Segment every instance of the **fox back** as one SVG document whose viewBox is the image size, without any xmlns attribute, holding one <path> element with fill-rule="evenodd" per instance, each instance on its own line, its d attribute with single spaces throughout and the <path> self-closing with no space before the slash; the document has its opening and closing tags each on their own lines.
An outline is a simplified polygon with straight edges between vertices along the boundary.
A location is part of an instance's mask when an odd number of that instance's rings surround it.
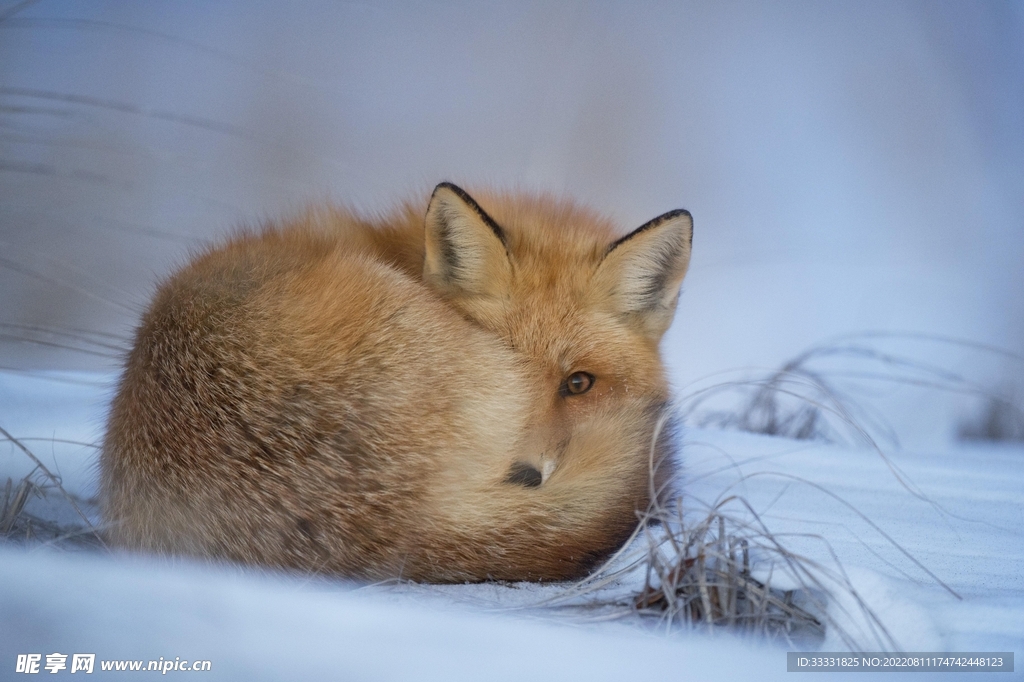
<svg viewBox="0 0 1024 682">
<path fill-rule="evenodd" d="M 690 254 L 692 223 L 688 212 L 674 210 L 621 237 L 611 223 L 567 201 L 523 195 L 481 194 L 479 203 L 458 187 L 443 182 L 425 207 L 410 204 L 380 220 L 368 221 L 343 211 L 314 211 L 292 223 L 238 236 L 196 257 L 161 286 L 141 323 L 112 407 L 101 459 L 102 498 L 111 541 L 123 547 L 371 579 L 401 577 L 422 581 L 553 580 L 579 577 L 623 543 L 672 471 L 668 437 L 657 437 L 669 394 L 657 345 L 672 319 Z"/>
</svg>

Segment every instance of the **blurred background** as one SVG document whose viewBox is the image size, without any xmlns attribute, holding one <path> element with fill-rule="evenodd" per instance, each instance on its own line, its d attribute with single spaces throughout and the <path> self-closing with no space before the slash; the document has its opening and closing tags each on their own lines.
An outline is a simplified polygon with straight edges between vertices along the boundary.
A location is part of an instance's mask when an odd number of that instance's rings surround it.
<svg viewBox="0 0 1024 682">
<path fill-rule="evenodd" d="M 703 377 L 773 368 L 814 344 L 833 344 L 844 335 L 876 331 L 872 344 L 898 344 L 900 356 L 967 378 L 977 388 L 1008 396 L 1020 394 L 1024 348 L 1024 3 L 1003 1 L 709 2 L 187 2 L 11 0 L 0 5 L 0 367 L 15 370 L 113 370 L 154 285 L 199 246 L 233 229 L 294 212 L 311 202 L 333 201 L 373 213 L 409 196 L 425 196 L 438 181 L 564 193 L 615 217 L 626 231 L 669 209 L 687 207 L 695 217 L 694 255 L 677 318 L 663 345 L 678 392 L 685 394 Z M 978 391 L 908 393 L 906 381 L 875 386 L 905 430 L 927 437 L 950 437 L 985 406 Z M 945 340 L 945 336 L 1003 349 L 1010 354 Z"/>
</svg>

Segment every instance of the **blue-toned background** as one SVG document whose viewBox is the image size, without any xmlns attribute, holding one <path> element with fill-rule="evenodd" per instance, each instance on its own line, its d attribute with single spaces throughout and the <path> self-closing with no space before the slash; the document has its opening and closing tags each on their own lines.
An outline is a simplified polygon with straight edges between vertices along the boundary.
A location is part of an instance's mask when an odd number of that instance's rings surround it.
<svg viewBox="0 0 1024 682">
<path fill-rule="evenodd" d="M 39 2 L 3 4 L 0 15 L 0 366 L 24 369 L 115 367 L 105 344 L 125 339 L 157 280 L 198 245 L 241 224 L 284 215 L 311 201 L 333 200 L 373 211 L 448 179 L 472 186 L 518 187 L 566 193 L 617 217 L 625 230 L 671 208 L 687 207 L 696 220 L 693 264 L 665 351 L 678 387 L 721 369 L 774 366 L 811 344 L 851 331 L 896 330 L 961 337 L 1024 353 L 1024 5 L 1018 2 L 569 2 L 547 3 L 415 2 Z M 1015 359 L 924 342 L 906 351 L 999 390 L 1011 390 L 1024 373 Z M 923 419 L 948 434 L 969 404 L 918 395 L 904 421 Z"/>
</svg>

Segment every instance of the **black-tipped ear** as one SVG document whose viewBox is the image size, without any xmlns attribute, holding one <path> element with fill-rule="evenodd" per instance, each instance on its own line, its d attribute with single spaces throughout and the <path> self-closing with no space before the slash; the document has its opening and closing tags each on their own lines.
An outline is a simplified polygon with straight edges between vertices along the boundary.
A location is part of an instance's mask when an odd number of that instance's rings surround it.
<svg viewBox="0 0 1024 682">
<path fill-rule="evenodd" d="M 655 341 L 659 340 L 672 321 L 680 287 L 690 261 L 693 228 L 692 217 L 688 211 L 680 209 L 661 215 L 611 244 L 597 272 L 595 282 L 610 303 L 613 312 L 637 323 L 648 337 Z"/>
<path fill-rule="evenodd" d="M 426 282 L 442 293 L 450 297 L 503 296 L 507 290 L 511 267 L 506 247 L 506 238 L 502 229 L 479 205 L 468 193 L 452 183 L 444 182 L 436 187 L 430 199 L 425 222 L 425 247 L 424 278 Z"/>
</svg>

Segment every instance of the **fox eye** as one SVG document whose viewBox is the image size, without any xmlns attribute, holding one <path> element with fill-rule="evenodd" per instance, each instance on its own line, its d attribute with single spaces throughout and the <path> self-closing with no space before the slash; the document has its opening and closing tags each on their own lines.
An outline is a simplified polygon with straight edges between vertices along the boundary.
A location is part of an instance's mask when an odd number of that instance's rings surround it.
<svg viewBox="0 0 1024 682">
<path fill-rule="evenodd" d="M 559 391 L 562 396 L 577 395 L 585 393 L 591 389 L 595 380 L 594 376 L 586 372 L 576 372 L 569 376 L 562 384 Z"/>
</svg>

